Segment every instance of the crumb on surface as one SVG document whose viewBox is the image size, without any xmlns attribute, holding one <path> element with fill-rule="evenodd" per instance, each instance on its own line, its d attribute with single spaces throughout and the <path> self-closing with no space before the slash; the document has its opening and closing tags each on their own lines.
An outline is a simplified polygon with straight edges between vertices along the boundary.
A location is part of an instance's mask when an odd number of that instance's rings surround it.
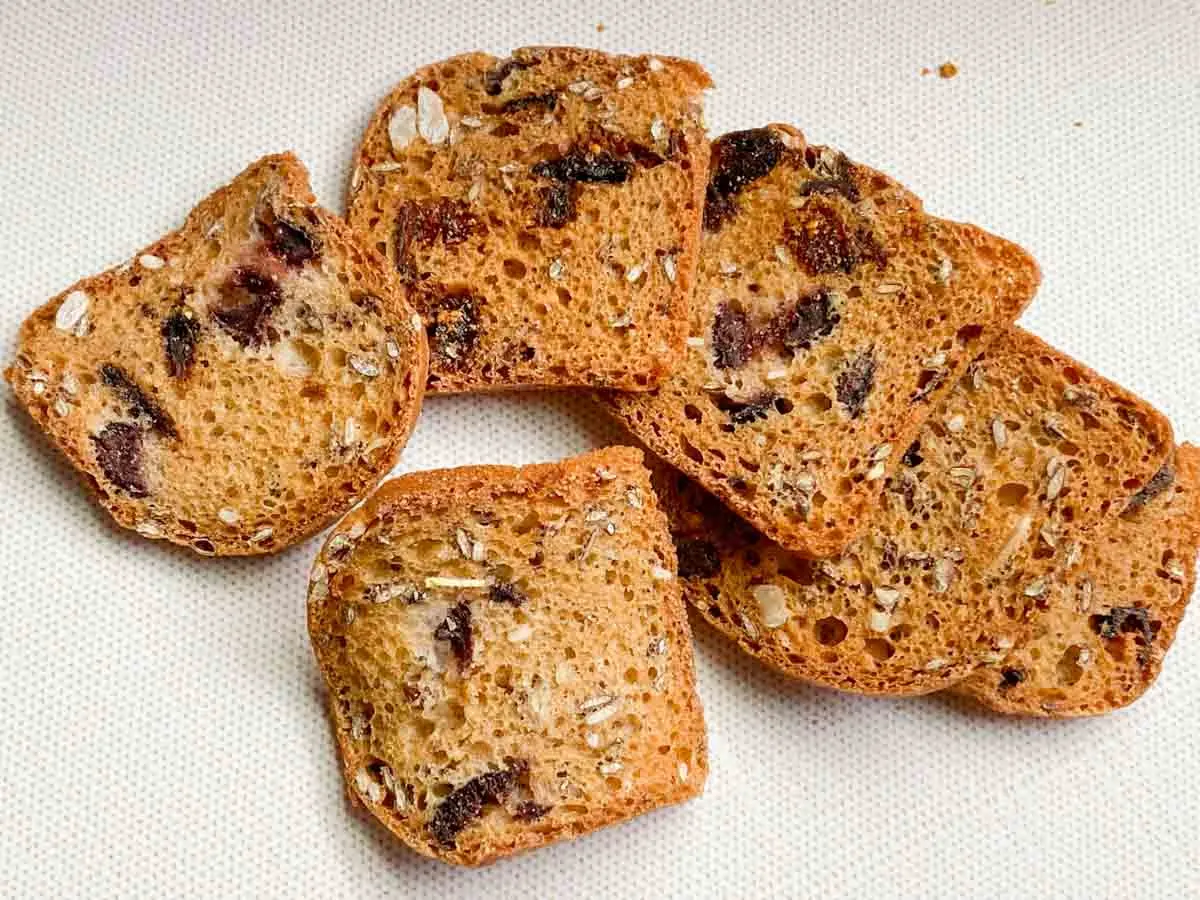
<svg viewBox="0 0 1200 900">
<path fill-rule="evenodd" d="M 958 66 L 954 62 L 948 61 L 940 64 L 937 70 L 939 77 L 946 79 L 950 79 L 956 77 L 959 72 Z"/>
<path fill-rule="evenodd" d="M 596 24 L 596 31 L 600 33 L 604 32 L 606 27 L 604 23 L 601 22 Z"/>
</svg>

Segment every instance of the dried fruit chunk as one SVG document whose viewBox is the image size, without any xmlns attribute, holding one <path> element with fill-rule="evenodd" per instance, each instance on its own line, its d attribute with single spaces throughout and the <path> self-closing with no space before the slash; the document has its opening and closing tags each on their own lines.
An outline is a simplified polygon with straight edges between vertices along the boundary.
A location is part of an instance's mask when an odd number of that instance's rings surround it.
<svg viewBox="0 0 1200 900">
<path fill-rule="evenodd" d="M 436 356 L 441 367 L 452 370 L 459 369 L 467 364 L 480 336 L 479 312 L 480 302 L 472 295 L 446 295 L 431 306 L 427 306 L 424 315 L 431 352 Z"/>
<path fill-rule="evenodd" d="M 270 277 L 252 268 L 240 267 L 221 285 L 219 301 L 211 307 L 210 314 L 220 327 L 242 346 L 254 348 L 259 347 L 271 337 L 270 320 L 273 313 L 282 301 L 279 285 Z"/>
<path fill-rule="evenodd" d="M 296 225 L 278 218 L 272 211 L 267 211 L 259 215 L 257 223 L 267 245 L 268 250 L 290 267 L 299 267 L 315 258 L 317 254 L 312 237 L 304 230 Z"/>
<path fill-rule="evenodd" d="M 768 326 L 767 334 L 780 341 L 785 348 L 791 350 L 808 349 L 820 338 L 830 335 L 841 319 L 830 293 L 821 289 L 779 312 Z"/>
<path fill-rule="evenodd" d="M 518 803 L 513 817 L 520 821 L 527 822 L 537 821 L 552 811 L 553 807 L 549 805 L 545 805 L 530 801 L 523 801 Z"/>
<path fill-rule="evenodd" d="M 92 436 L 97 462 L 108 480 L 133 497 L 139 498 L 147 496 L 148 488 L 142 466 L 142 430 L 136 425 L 126 422 L 113 422 L 105 426 L 100 433 Z"/>
<path fill-rule="evenodd" d="M 575 192 L 571 184 L 560 182 L 545 188 L 540 193 L 541 201 L 536 218 L 537 224 L 545 227 L 560 228 L 574 219 L 576 215 Z"/>
<path fill-rule="evenodd" d="M 771 129 L 762 128 L 728 133 L 713 143 L 704 215 L 704 229 L 715 232 L 736 210 L 736 205 L 732 198 L 748 185 L 770 173 L 778 165 L 785 149 L 782 141 Z"/>
<path fill-rule="evenodd" d="M 876 367 L 873 348 L 850 359 L 843 367 L 838 376 L 836 383 L 837 400 L 842 404 L 850 418 L 858 418 L 864 409 L 867 398 L 873 387 Z"/>
<path fill-rule="evenodd" d="M 146 420 L 155 431 L 166 436 L 176 436 L 176 431 L 173 419 L 152 400 L 146 394 L 124 370 L 114 364 L 108 363 L 101 366 L 100 372 L 103 383 L 112 389 L 117 396 L 126 406 L 131 415 Z"/>
<path fill-rule="evenodd" d="M 615 184 L 624 183 L 630 176 L 633 166 L 628 161 L 622 160 L 605 151 L 593 152 L 576 149 L 565 155 L 554 159 L 545 160 L 534 165 L 532 170 L 535 175 L 563 182 L 576 183 Z"/>
<path fill-rule="evenodd" d="M 712 342 L 715 366 L 720 369 L 739 369 L 747 363 L 755 347 L 755 336 L 746 313 L 727 304 L 722 304 L 717 308 L 712 328 Z"/>
<path fill-rule="evenodd" d="M 501 803 L 517 785 L 517 772 L 511 768 L 485 773 L 473 778 L 450 793 L 435 811 L 427 826 L 431 834 L 438 844 L 447 849 L 454 848 L 457 835 L 468 825 L 481 815 L 484 805 Z"/>
<path fill-rule="evenodd" d="M 1131 497 L 1121 514 L 1123 516 L 1128 516 L 1135 513 L 1168 488 L 1174 481 L 1175 473 L 1170 463 L 1163 465 L 1149 481 L 1136 493 Z"/>
<path fill-rule="evenodd" d="M 449 642 L 452 650 L 461 667 L 465 668 L 470 665 L 474 654 L 474 641 L 472 629 L 472 615 L 470 607 L 465 602 L 459 602 L 448 610 L 447 617 L 435 630 L 434 635 L 436 639 Z"/>
<path fill-rule="evenodd" d="M 886 265 L 886 255 L 868 226 L 864 223 L 852 229 L 845 221 L 835 205 L 821 196 L 813 196 L 799 212 L 798 217 L 790 220 L 784 225 L 784 238 L 796 258 L 811 275 L 850 274 L 865 260 L 880 266 Z"/>
<path fill-rule="evenodd" d="M 403 204 L 398 210 L 394 228 L 394 256 L 396 268 L 406 280 L 412 280 L 419 275 L 412 257 L 412 248 L 416 245 L 429 245 L 439 240 L 447 246 L 460 244 L 472 235 L 478 223 L 465 201 L 442 198 L 431 203 L 424 204 L 413 201 Z"/>
<path fill-rule="evenodd" d="M 198 339 L 200 328 L 191 311 L 180 306 L 173 311 L 163 323 L 161 330 L 169 374 L 175 378 L 186 378 L 193 364 L 196 344 Z"/>
<path fill-rule="evenodd" d="M 678 563 L 678 576 L 685 579 L 713 577 L 720 569 L 720 558 L 714 543 L 703 539 L 680 537 L 676 536 L 675 541 Z"/>
</svg>

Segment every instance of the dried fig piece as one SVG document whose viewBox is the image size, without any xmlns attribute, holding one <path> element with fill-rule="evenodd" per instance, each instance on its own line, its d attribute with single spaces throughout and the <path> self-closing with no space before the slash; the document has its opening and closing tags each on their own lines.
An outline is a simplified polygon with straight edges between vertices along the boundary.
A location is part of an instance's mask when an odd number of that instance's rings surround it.
<svg viewBox="0 0 1200 900">
<path fill-rule="evenodd" d="M 1162 466 L 1150 480 L 1137 492 L 1130 499 L 1121 513 L 1122 516 L 1131 516 L 1170 487 L 1174 480 L 1175 474 L 1170 462 Z"/>
<path fill-rule="evenodd" d="M 186 378 L 193 364 L 196 344 L 198 340 L 200 328 L 191 311 L 184 307 L 178 307 L 164 320 L 161 330 L 169 374 L 175 378 Z"/>
<path fill-rule="evenodd" d="M 430 305 L 425 306 L 424 316 L 430 347 L 440 368 L 444 369 L 457 370 L 466 365 L 478 342 L 481 330 L 479 320 L 480 301 L 471 294 L 450 294 L 442 297 Z"/>
<path fill-rule="evenodd" d="M 217 324 L 243 347 L 260 347 L 270 336 L 270 318 L 283 299 L 279 285 L 270 277 L 251 268 L 242 267 L 235 270 L 220 288 L 221 298 L 210 308 L 210 314 Z"/>
<path fill-rule="evenodd" d="M 296 268 L 314 259 L 317 253 L 313 238 L 301 227 L 277 217 L 273 211 L 267 210 L 259 215 L 257 223 L 266 243 L 268 250 L 290 267 Z"/>
<path fill-rule="evenodd" d="M 446 619 L 436 627 L 434 634 L 435 639 L 449 641 L 452 652 L 462 668 L 468 667 L 473 660 L 474 642 L 472 627 L 472 615 L 470 607 L 465 602 L 459 602 L 448 610 Z"/>
<path fill-rule="evenodd" d="M 849 227 L 836 207 L 822 196 L 813 196 L 799 212 L 799 218 L 788 221 L 784 227 L 784 239 L 795 257 L 811 275 L 850 274 L 865 260 L 880 266 L 886 265 L 886 255 L 870 229 L 864 224 L 854 229 Z"/>
<path fill-rule="evenodd" d="M 808 349 L 820 338 L 830 335 L 841 319 L 832 297 L 827 291 L 820 289 L 778 313 L 767 327 L 767 337 L 777 340 L 788 350 Z"/>
<path fill-rule="evenodd" d="M 142 450 L 143 432 L 137 425 L 127 422 L 113 422 L 105 426 L 100 433 L 92 436 L 97 462 L 107 479 L 130 496 L 140 498 L 148 495 L 148 488 L 142 465 Z"/>
<path fill-rule="evenodd" d="M 720 557 L 714 544 L 704 539 L 680 537 L 676 536 L 674 540 L 677 554 L 679 577 L 684 579 L 712 577 L 720 571 L 721 563 Z"/>
<path fill-rule="evenodd" d="M 541 200 L 536 219 L 538 225 L 545 227 L 560 228 L 569 222 L 574 220 L 576 215 L 575 194 L 575 187 L 571 184 L 559 182 L 543 189 L 540 193 Z"/>
<path fill-rule="evenodd" d="M 530 822 L 539 820 L 553 810 L 553 806 L 540 804 L 532 801 L 523 801 L 518 804 L 514 813 L 514 818 L 523 822 Z"/>
<path fill-rule="evenodd" d="M 420 276 L 410 255 L 414 245 L 429 245 L 440 239 L 445 245 L 455 245 L 463 242 L 475 231 L 478 221 L 464 201 L 442 198 L 431 203 L 424 204 L 411 201 L 404 204 L 398 210 L 394 228 L 394 254 L 396 268 L 406 280 L 410 281 Z"/>
<path fill-rule="evenodd" d="M 728 133 L 713 143 L 704 215 L 704 228 L 708 231 L 717 231 L 736 211 L 736 203 L 731 199 L 748 185 L 772 172 L 784 155 L 784 144 L 771 129 L 761 128 Z"/>
<path fill-rule="evenodd" d="M 576 149 L 563 156 L 553 159 L 545 160 L 534 165 L 532 170 L 535 175 L 562 182 L 576 183 L 615 184 L 623 183 L 629 179 L 633 167 L 630 162 L 620 159 L 606 151 L 593 152 Z"/>
<path fill-rule="evenodd" d="M 869 394 L 873 387 L 876 369 L 873 347 L 847 361 L 837 377 L 836 386 L 837 399 L 843 406 L 850 418 L 858 418 L 862 412 Z"/>
<path fill-rule="evenodd" d="M 737 211 L 737 204 L 732 196 L 714 194 L 710 188 L 706 198 L 703 216 L 703 230 L 712 233 L 720 230 L 724 223 L 733 217 Z"/>
<path fill-rule="evenodd" d="M 512 582 L 497 582 L 491 586 L 489 593 L 489 599 L 494 602 L 504 603 L 516 607 L 522 606 L 529 599 Z"/>
<path fill-rule="evenodd" d="M 746 313 L 723 302 L 717 309 L 712 328 L 712 344 L 715 366 L 720 369 L 739 369 L 748 362 L 756 346 L 755 335 Z"/>
<path fill-rule="evenodd" d="M 471 779 L 450 793 L 436 809 L 427 826 L 429 832 L 442 848 L 453 849 L 458 835 L 464 828 L 480 816 L 485 804 L 499 804 L 513 791 L 517 783 L 517 773 L 512 768 L 484 773 Z"/>
<path fill-rule="evenodd" d="M 101 366 L 100 373 L 102 382 L 113 390 L 116 395 L 126 406 L 130 414 L 147 422 L 153 430 L 165 436 L 173 437 L 177 434 L 172 418 L 152 400 L 123 369 L 109 362 Z"/>
</svg>

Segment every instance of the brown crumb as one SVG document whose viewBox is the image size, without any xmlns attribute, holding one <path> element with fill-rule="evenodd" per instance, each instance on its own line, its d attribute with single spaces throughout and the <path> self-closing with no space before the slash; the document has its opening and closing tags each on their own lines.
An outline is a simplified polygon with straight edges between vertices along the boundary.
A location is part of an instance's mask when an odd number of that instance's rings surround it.
<svg viewBox="0 0 1200 900">
<path fill-rule="evenodd" d="M 1072 123 L 1074 127 L 1078 128 L 1083 127 L 1084 124 L 1083 121 L 1076 121 Z"/>
<path fill-rule="evenodd" d="M 959 72 L 958 66 L 952 62 L 948 61 L 940 64 L 937 70 L 939 77 L 946 79 L 950 79 L 956 77 Z"/>
<path fill-rule="evenodd" d="M 596 31 L 601 33 L 605 31 L 605 27 L 604 23 L 597 23 L 596 27 Z"/>
<path fill-rule="evenodd" d="M 927 76 L 931 74 L 933 70 L 928 67 L 922 67 L 920 71 L 920 76 Z"/>
</svg>

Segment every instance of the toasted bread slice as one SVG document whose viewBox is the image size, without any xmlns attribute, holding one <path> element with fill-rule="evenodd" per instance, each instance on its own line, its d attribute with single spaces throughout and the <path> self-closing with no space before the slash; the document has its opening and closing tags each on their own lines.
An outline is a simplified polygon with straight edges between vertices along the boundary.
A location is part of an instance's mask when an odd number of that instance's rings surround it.
<svg viewBox="0 0 1200 900">
<path fill-rule="evenodd" d="M 840 557 L 815 562 L 788 552 L 750 529 L 684 478 L 663 479 L 660 497 L 672 520 L 685 596 L 710 621 L 755 656 L 787 674 L 842 689 L 866 693 L 920 694 L 960 682 L 981 666 L 1002 659 L 1015 644 L 1030 613 L 1043 603 L 1057 580 L 1074 572 L 1087 531 L 1117 516 L 1132 492 L 1150 483 L 1172 447 L 1168 421 L 1149 406 L 1018 328 L 995 342 L 970 368 L 910 446 L 897 454 L 902 466 L 888 481 L 869 529 Z"/>
<path fill-rule="evenodd" d="M 414 289 L 414 299 L 426 321 L 431 347 L 430 391 L 455 392 L 528 387 L 599 386 L 642 391 L 658 383 L 682 358 L 709 154 L 701 117 L 701 94 L 712 82 L 696 63 L 667 57 L 619 56 L 572 47 L 532 47 L 516 50 L 507 60 L 472 52 L 421 69 L 400 83 L 381 103 L 364 136 L 352 175 L 348 222 L 364 239 L 385 254 Z"/>
<path fill-rule="evenodd" d="M 121 525 L 213 556 L 273 552 L 319 530 L 354 504 L 392 467 L 421 407 L 428 354 L 424 332 L 395 274 L 374 251 L 359 244 L 342 221 L 314 204 L 305 169 L 293 155 L 266 156 L 198 205 L 181 226 L 115 269 L 81 280 L 34 312 L 20 328 L 16 360 L 5 372 L 21 405 L 88 480 L 102 504 Z"/>
<path fill-rule="evenodd" d="M 1033 295 L 1040 278 L 1035 262 L 1019 247 L 974 227 L 932 218 L 910 192 L 885 175 L 853 163 L 832 149 L 808 145 L 795 128 L 776 126 L 729 134 L 715 141 L 687 356 L 682 366 L 655 392 L 644 394 L 605 393 L 604 401 L 651 450 L 696 480 L 764 534 L 788 548 L 815 558 L 840 553 L 866 526 L 883 485 L 921 425 L 979 350 L 1014 321 Z"/>
<path fill-rule="evenodd" d="M 673 546 L 638 450 L 611 448 L 553 464 L 516 468 L 476 467 L 412 474 L 389 482 L 337 527 L 314 566 L 309 595 L 309 630 L 326 681 L 348 789 L 395 835 L 419 853 L 470 866 L 585 832 L 700 793 L 707 771 L 703 717 L 694 685 L 689 627 L 677 584 Z"/>
<path fill-rule="evenodd" d="M 1121 515 L 1107 520 L 1083 547 L 1078 563 L 1051 585 L 1023 635 L 1001 661 L 966 680 L 954 689 L 997 711 L 1021 715 L 1066 717 L 1096 715 L 1125 706 L 1139 698 L 1156 679 L 1194 588 L 1197 551 L 1200 540 L 1200 450 L 1186 443 L 1147 485 L 1130 499 Z"/>
</svg>

